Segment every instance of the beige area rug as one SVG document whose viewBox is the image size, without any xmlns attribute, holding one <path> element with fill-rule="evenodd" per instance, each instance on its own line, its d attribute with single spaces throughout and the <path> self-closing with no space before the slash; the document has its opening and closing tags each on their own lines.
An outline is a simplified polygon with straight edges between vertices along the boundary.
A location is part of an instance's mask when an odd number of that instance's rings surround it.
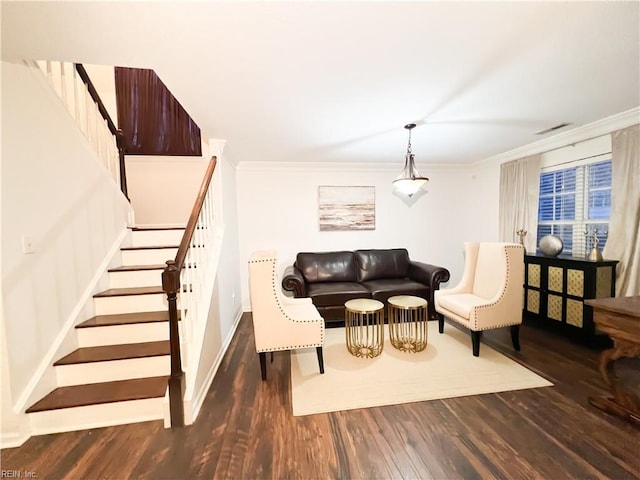
<svg viewBox="0 0 640 480">
<path fill-rule="evenodd" d="M 480 357 L 473 357 L 469 334 L 447 324 L 443 335 L 438 333 L 436 321 L 429 323 L 428 347 L 420 353 L 404 353 L 392 347 L 385 325 L 385 344 L 382 354 L 374 359 L 357 358 L 349 354 L 345 346 L 345 328 L 326 329 L 324 351 L 325 375 L 319 374 L 315 348 L 293 351 L 291 355 L 291 379 L 294 416 L 387 405 L 549 386 L 553 384 L 481 342 Z"/>
</svg>

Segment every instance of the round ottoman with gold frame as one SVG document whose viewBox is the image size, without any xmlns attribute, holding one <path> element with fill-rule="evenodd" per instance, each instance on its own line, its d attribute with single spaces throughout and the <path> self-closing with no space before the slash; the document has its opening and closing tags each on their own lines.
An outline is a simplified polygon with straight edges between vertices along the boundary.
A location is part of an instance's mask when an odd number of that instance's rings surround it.
<svg viewBox="0 0 640 480">
<path fill-rule="evenodd" d="M 390 340 L 395 349 L 405 352 L 418 352 L 423 350 L 427 347 L 428 333 L 428 326 L 427 303 L 425 299 L 415 296 L 401 295 L 388 298 L 388 312 Z"/>
<path fill-rule="evenodd" d="M 384 304 L 376 300 L 370 299 L 355 299 L 345 302 L 345 319 L 346 341 L 347 350 L 354 356 L 372 358 L 379 356 L 382 352 L 384 343 Z"/>
</svg>

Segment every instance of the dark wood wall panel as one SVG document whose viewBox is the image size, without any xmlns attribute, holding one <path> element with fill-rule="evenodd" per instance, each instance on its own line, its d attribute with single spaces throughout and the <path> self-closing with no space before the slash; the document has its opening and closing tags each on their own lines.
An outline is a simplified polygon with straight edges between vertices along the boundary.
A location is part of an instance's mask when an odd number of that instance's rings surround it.
<svg viewBox="0 0 640 480">
<path fill-rule="evenodd" d="M 133 68 L 115 67 L 116 98 L 118 117 L 118 128 L 122 130 L 127 155 L 154 155 L 201 156 L 201 133 L 197 125 L 153 70 Z"/>
</svg>

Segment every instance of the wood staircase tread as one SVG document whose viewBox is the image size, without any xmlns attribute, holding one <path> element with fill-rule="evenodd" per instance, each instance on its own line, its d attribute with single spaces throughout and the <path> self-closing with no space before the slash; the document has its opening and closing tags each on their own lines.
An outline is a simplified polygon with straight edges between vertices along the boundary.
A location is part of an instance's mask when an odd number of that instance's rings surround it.
<svg viewBox="0 0 640 480">
<path fill-rule="evenodd" d="M 55 362 L 53 366 L 79 364 L 118 360 L 152 357 L 170 355 L 170 341 L 161 341 L 138 343 L 113 345 L 79 348 Z"/>
<path fill-rule="evenodd" d="M 143 265 L 124 265 L 117 267 L 112 268 L 107 271 L 110 272 L 123 272 L 136 271 L 159 270 L 163 270 L 168 266 L 165 264 L 154 264 L 156 265 L 148 264 Z M 195 268 L 196 266 L 195 264 L 191 265 L 187 265 L 186 264 L 182 267 L 185 268 L 188 266 L 191 266 L 191 268 Z"/>
<path fill-rule="evenodd" d="M 183 230 L 186 228 L 183 226 L 174 226 L 172 227 L 131 227 L 132 232 L 133 231 L 139 231 L 143 232 L 148 231 L 157 231 L 178 230 Z"/>
<path fill-rule="evenodd" d="M 117 267 L 112 268 L 107 271 L 109 272 L 124 272 L 135 271 L 158 270 L 163 270 L 168 266 L 165 264 L 149 264 L 145 265 L 124 265 Z"/>
<path fill-rule="evenodd" d="M 110 403 L 164 397 L 167 388 L 168 376 L 161 376 L 90 384 L 61 387 L 55 389 L 26 410 L 27 413 Z"/>
<path fill-rule="evenodd" d="M 163 311 L 147 312 L 140 312 L 120 314 L 102 315 L 95 316 L 79 324 L 74 328 L 85 328 L 111 326 L 127 325 L 134 324 L 160 322 L 168 322 L 169 318 L 167 309 Z M 180 311 L 178 311 L 178 316 L 180 316 Z"/>
<path fill-rule="evenodd" d="M 119 250 L 126 251 L 142 250 L 165 249 L 174 249 L 179 248 L 179 245 L 154 245 L 150 246 L 133 246 L 123 247 Z"/>
<path fill-rule="evenodd" d="M 124 288 L 114 288 L 103 291 L 98 293 L 93 296 L 95 298 L 99 298 L 121 296 L 147 295 L 152 294 L 160 294 L 164 293 L 162 286 L 157 286 L 132 287 Z"/>
<path fill-rule="evenodd" d="M 165 293 L 162 288 L 162 286 L 146 286 L 144 287 L 137 287 L 115 288 L 109 289 L 98 293 L 93 296 L 93 298 L 105 298 L 123 296 L 150 295 L 153 294 L 161 294 Z M 191 287 L 186 285 L 181 285 L 181 292 L 192 291 Z"/>
</svg>

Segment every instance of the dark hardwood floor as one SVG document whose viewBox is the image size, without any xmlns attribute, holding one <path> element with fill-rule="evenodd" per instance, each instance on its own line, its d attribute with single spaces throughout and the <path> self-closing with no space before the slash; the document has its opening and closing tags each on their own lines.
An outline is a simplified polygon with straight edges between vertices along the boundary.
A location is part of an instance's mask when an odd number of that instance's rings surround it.
<svg viewBox="0 0 640 480">
<path fill-rule="evenodd" d="M 168 479 L 216 478 L 383 479 L 400 478 L 471 479 L 478 478 L 531 479 L 640 479 L 640 430 L 588 405 L 587 396 L 607 393 L 596 367 L 598 353 L 542 330 L 524 325 L 521 330 L 521 353 L 513 352 L 508 329 L 485 333 L 482 340 L 554 382 L 552 387 L 299 417 L 291 416 L 289 353 L 276 353 L 274 363 L 268 365 L 268 382 L 261 382 L 258 357 L 255 352 L 250 315 L 245 314 L 218 372 L 195 425 L 176 430 L 165 430 L 160 421 L 30 438 L 22 447 L 1 451 L 2 471 L 17 470 L 36 473 L 38 479 L 124 479 L 135 478 Z"/>
</svg>

